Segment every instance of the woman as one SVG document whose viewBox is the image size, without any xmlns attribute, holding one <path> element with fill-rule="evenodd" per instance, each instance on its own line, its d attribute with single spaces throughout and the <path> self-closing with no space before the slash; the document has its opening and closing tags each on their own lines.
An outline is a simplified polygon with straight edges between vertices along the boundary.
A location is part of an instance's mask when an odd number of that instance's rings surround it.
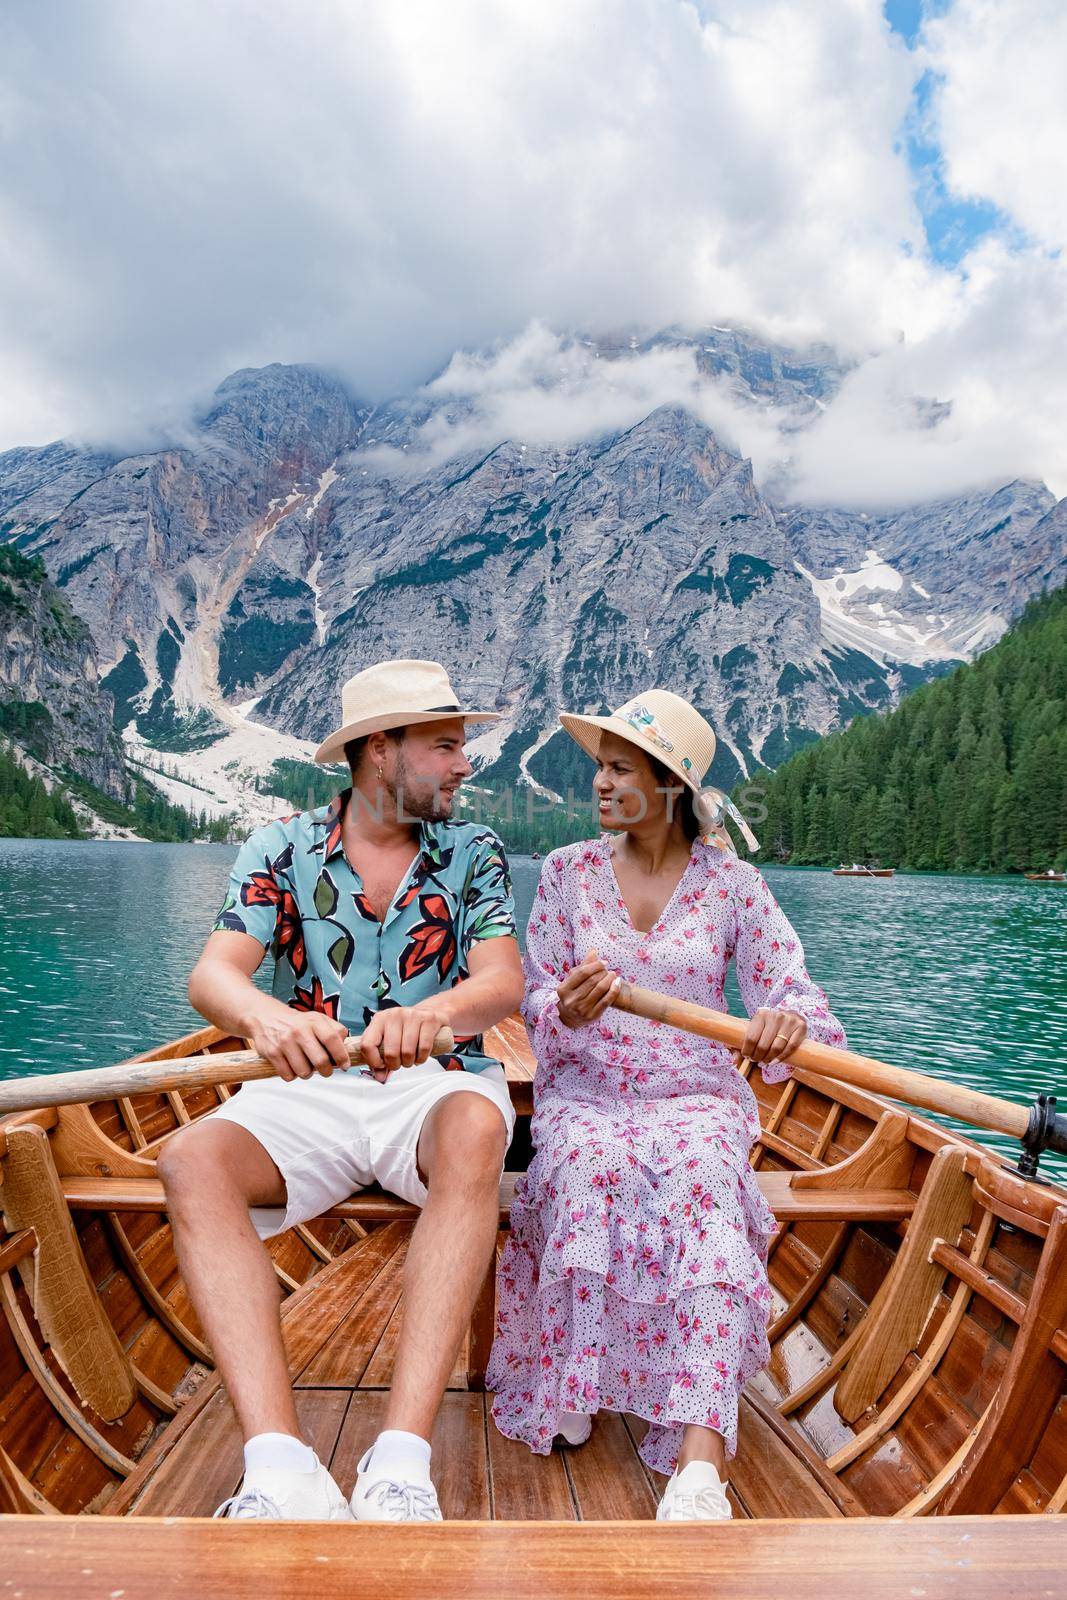
<svg viewBox="0 0 1067 1600">
<path fill-rule="evenodd" d="M 640 1448 L 646 1464 L 671 1476 L 657 1514 L 663 1521 L 729 1518 L 725 1463 L 736 1447 L 738 1394 L 769 1358 L 767 1241 L 775 1226 L 747 1159 L 759 1127 L 754 1095 L 725 1048 L 657 1023 L 608 1009 L 621 980 L 724 1010 L 723 983 L 732 954 L 749 1020 L 743 1050 L 773 1082 L 789 1076 L 783 1059 L 807 1036 L 840 1047 L 845 1035 L 806 970 L 800 942 L 757 869 L 737 858 L 721 823 L 724 795 L 698 787 L 715 754 L 715 734 L 698 712 L 675 694 L 651 689 L 604 718 L 563 715 L 564 727 L 597 761 L 594 789 L 602 831 L 600 838 L 553 851 L 545 860 L 527 935 L 524 1013 L 537 1059 L 532 1163 L 518 1187 L 500 1273 L 498 1323 L 489 1374 L 495 1421 L 504 1434 L 547 1454 L 557 1435 L 573 1447 L 589 1438 L 591 1414 L 601 1409 L 635 1413 L 651 1423 Z"/>
</svg>

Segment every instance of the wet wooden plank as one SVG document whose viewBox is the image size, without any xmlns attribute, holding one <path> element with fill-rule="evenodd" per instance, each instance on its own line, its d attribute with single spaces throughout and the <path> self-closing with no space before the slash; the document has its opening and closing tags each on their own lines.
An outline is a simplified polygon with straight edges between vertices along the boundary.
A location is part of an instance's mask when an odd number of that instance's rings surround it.
<svg viewBox="0 0 1067 1600">
<path fill-rule="evenodd" d="M 752 1518 L 825 1518 L 842 1516 L 839 1507 L 815 1481 L 804 1465 L 752 1406 L 742 1401 L 737 1453 L 730 1466 L 730 1482 Z"/>
<path fill-rule="evenodd" d="M 391 1309 L 377 1320 L 378 1337 L 367 1364 L 362 1386 L 369 1388 L 389 1388 L 392 1383 L 395 1360 L 403 1317 L 403 1308 L 398 1294 Z"/>
<path fill-rule="evenodd" d="M 237 1489 L 243 1470 L 242 1440 L 228 1396 L 220 1390 L 167 1458 L 134 1508 L 133 1516 L 165 1516 L 210 1517 L 218 1505 Z M 296 1402 L 303 1435 L 323 1461 L 331 1460 L 348 1404 L 346 1391 L 322 1390 L 298 1393 Z"/>
<path fill-rule="evenodd" d="M 329 1461 L 330 1471 L 344 1493 L 350 1495 L 354 1486 L 358 1462 L 373 1443 L 383 1427 L 389 1397 L 385 1391 L 366 1390 L 352 1393 L 338 1438 Z"/>
<path fill-rule="evenodd" d="M 206 1405 L 201 1415 L 164 1461 L 131 1512 L 133 1516 L 150 1515 L 199 1515 L 201 1505 L 212 1502 L 207 1514 L 233 1491 L 241 1475 L 242 1443 L 236 1420 L 226 1394 L 220 1389 Z"/>
<path fill-rule="evenodd" d="M 392 1237 L 381 1242 L 374 1256 L 382 1261 L 379 1270 L 368 1278 L 361 1292 L 352 1296 L 345 1314 L 339 1318 L 313 1358 L 301 1372 L 298 1381 L 300 1385 L 358 1386 L 400 1299 L 408 1232 L 397 1233 L 395 1224 L 371 1236 L 372 1242 L 388 1231 Z"/>
<path fill-rule="evenodd" d="M 402 1285 L 410 1229 L 398 1247 L 298 1379 L 298 1386 L 335 1386 L 387 1390 L 392 1382 L 403 1317 Z M 462 1340 L 448 1383 L 449 1390 L 467 1389 L 469 1331 Z"/>
<path fill-rule="evenodd" d="M 392 1385 L 404 1314 L 403 1301 L 399 1291 L 392 1311 L 384 1308 L 376 1326 L 380 1334 L 359 1383 L 359 1387 L 370 1389 L 387 1389 Z M 467 1390 L 467 1379 L 470 1333 L 468 1329 L 461 1342 L 447 1385 L 448 1390 Z M 372 1322 L 371 1339 L 375 1336 L 375 1327 Z"/>
<path fill-rule="evenodd" d="M 437 1489 L 443 1517 L 448 1521 L 489 1519 L 491 1512 L 487 1436 L 486 1398 L 484 1394 L 447 1393 L 433 1431 L 431 1469 Z"/>
<path fill-rule="evenodd" d="M 283 1314 L 291 1372 L 300 1377 L 311 1361 L 370 1287 L 380 1272 L 406 1242 L 411 1228 L 404 1223 L 393 1223 L 376 1230 L 316 1276 L 289 1317 Z"/>
<path fill-rule="evenodd" d="M 345 1391 L 323 1390 L 296 1396 L 297 1411 L 305 1441 L 310 1444 L 322 1462 L 328 1463 L 332 1458 L 349 1404 L 349 1396 Z"/>
<path fill-rule="evenodd" d="M 581 1447 L 561 1452 L 580 1519 L 588 1521 L 617 1520 L 642 1521 L 654 1517 L 656 1504 L 648 1476 L 621 1415 L 605 1410 L 596 1416 L 589 1441 Z"/>
<path fill-rule="evenodd" d="M 498 1520 L 574 1521 L 576 1514 L 564 1466 L 559 1451 L 546 1456 L 535 1455 L 526 1445 L 504 1438 L 490 1416 L 488 1428 L 488 1443 L 493 1515 Z"/>
<path fill-rule="evenodd" d="M 192 1576 L 198 1600 L 321 1600 L 397 1600 L 497 1600 L 505 1590 L 510 1600 L 589 1600 L 590 1595 L 610 1595 L 613 1600 L 687 1600 L 704 1593 L 728 1600 L 824 1600 L 829 1593 L 861 1592 L 866 1600 L 891 1600 L 922 1593 L 946 1600 L 1027 1600 L 1060 1593 L 1067 1540 L 1062 1519 L 1003 1517 L 867 1522 L 675 1525 L 610 1523 L 597 1525 L 461 1523 L 404 1527 L 342 1524 L 243 1523 L 11 1517 L 0 1527 L 0 1557 L 8 1592 L 48 1593 L 50 1600 L 80 1600 L 121 1589 L 125 1600 L 187 1600 Z"/>
</svg>

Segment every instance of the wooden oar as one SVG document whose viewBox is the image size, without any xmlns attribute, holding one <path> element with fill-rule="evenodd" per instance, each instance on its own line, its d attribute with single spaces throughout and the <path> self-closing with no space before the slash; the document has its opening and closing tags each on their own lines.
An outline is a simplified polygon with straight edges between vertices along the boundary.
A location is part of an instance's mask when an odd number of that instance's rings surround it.
<svg viewBox="0 0 1067 1600">
<path fill-rule="evenodd" d="M 981 1127 L 1024 1139 L 1030 1127 L 1031 1113 L 1028 1108 L 915 1071 L 894 1067 L 873 1058 L 806 1040 L 782 1060 L 825 1076 Z M 623 982 L 613 1003 L 615 1008 L 675 1027 L 741 1050 L 748 1021 Z M 1067 1143 L 1062 1128 L 1056 1127 L 1046 1146 L 1067 1155 Z M 1057 1116 L 1056 1123 L 1062 1125 L 1066 1119 Z"/>
<path fill-rule="evenodd" d="M 0 1083 L 0 1114 L 49 1106 L 94 1102 L 148 1092 L 195 1088 L 267 1078 L 276 1075 L 276 1069 L 251 1049 L 145 1062 L 127 1061 L 110 1067 L 17 1079 Z M 429 1054 L 451 1054 L 456 1045 L 452 1029 L 442 1028 L 435 1037 Z M 345 1043 L 352 1065 L 362 1065 L 362 1036 L 348 1038 Z"/>
</svg>

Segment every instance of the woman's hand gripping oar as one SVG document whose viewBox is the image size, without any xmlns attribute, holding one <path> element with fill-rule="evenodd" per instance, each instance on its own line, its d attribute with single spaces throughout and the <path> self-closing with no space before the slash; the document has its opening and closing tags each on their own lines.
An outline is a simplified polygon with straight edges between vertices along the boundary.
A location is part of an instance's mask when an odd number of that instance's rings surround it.
<svg viewBox="0 0 1067 1600">
<path fill-rule="evenodd" d="M 1011 1135 L 1025 1143 L 1034 1138 L 1034 1117 L 1043 1117 L 1040 1146 L 1067 1155 L 1067 1116 L 1022 1106 L 912 1070 L 894 1067 L 878 1060 L 806 1040 L 787 1052 L 774 1049 L 774 1054 L 800 1068 L 987 1129 Z M 622 982 L 611 1003 L 621 1011 L 655 1020 L 721 1043 L 734 1051 L 744 1051 L 750 1022 Z"/>
</svg>

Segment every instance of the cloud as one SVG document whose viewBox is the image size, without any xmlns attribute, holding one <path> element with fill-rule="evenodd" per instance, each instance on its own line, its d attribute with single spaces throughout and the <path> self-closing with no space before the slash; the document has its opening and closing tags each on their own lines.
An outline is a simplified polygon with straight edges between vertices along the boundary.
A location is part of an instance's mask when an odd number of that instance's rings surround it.
<svg viewBox="0 0 1067 1600">
<path fill-rule="evenodd" d="M 455 456 L 510 440 L 519 445 L 564 446 L 627 429 L 662 405 L 682 406 L 703 420 L 729 448 L 753 459 L 757 472 L 769 476 L 781 454 L 781 428 L 794 425 L 791 411 L 772 414 L 723 385 L 711 383 L 699 372 L 694 348 L 680 345 L 646 349 L 601 351 L 592 339 L 562 335 L 535 321 L 513 339 L 484 352 L 458 352 L 440 375 L 416 392 L 413 405 L 428 412 L 400 448 L 383 443 L 360 451 L 360 460 L 387 472 L 424 472 Z"/>
<path fill-rule="evenodd" d="M 359 453 L 363 465 L 391 475 L 428 472 L 446 461 L 508 441 L 521 445 L 564 447 L 628 428 L 660 406 L 682 406 L 705 422 L 725 445 L 752 461 L 757 482 L 776 499 L 877 510 L 931 500 L 1020 477 L 1045 478 L 1056 493 L 1067 494 L 1067 459 L 1061 420 L 1067 412 L 1067 372 L 1058 355 L 1067 345 L 1067 308 L 1032 259 L 1005 257 L 1004 246 L 992 239 L 972 255 L 967 297 L 952 325 L 913 345 L 901 340 L 848 370 L 837 395 L 818 412 L 756 402 L 744 395 L 732 378 L 712 379 L 698 369 L 695 345 L 628 349 L 557 333 L 539 322 L 489 350 L 457 353 L 439 376 L 415 392 L 410 409 L 416 418 L 401 447 L 379 442 Z"/>
<path fill-rule="evenodd" d="M 374 398 L 424 378 L 457 350 L 514 334 L 534 317 L 564 328 L 738 320 L 784 336 L 833 336 L 859 349 L 899 325 L 932 276 L 900 243 L 922 243 L 905 164 L 892 145 L 917 70 L 872 1 L 830 0 L 815 8 L 773 0 L 724 0 L 709 17 L 685 0 L 412 0 L 271 1 L 160 0 L 151 7 L 97 0 L 92 7 L 45 0 L 6 7 L 0 20 L 0 195 L 6 243 L 0 289 L 6 354 L 37 374 L 33 410 L 49 391 L 57 428 L 124 427 L 241 364 L 275 359 L 332 361 Z M 5 397 L 4 442 L 23 438 L 20 395 Z"/>
<path fill-rule="evenodd" d="M 1067 98 L 1063 92 L 1067 63 L 1067 10 L 1060 0 L 957 0 L 949 12 L 931 19 L 924 31 L 925 54 L 939 81 L 933 104 L 946 181 L 961 198 L 990 200 L 1008 214 L 1034 241 L 1054 250 L 1067 248 Z"/>
<path fill-rule="evenodd" d="M 67 434 L 116 442 L 142 437 L 237 367 L 276 360 L 326 363 L 371 400 L 406 391 L 445 368 L 439 385 L 466 384 L 473 428 L 492 423 L 532 438 L 622 424 L 651 399 L 685 397 L 769 472 L 783 455 L 813 494 L 943 483 L 988 461 L 994 423 L 982 422 L 983 384 L 1003 382 L 1004 404 L 1016 406 L 994 455 L 1054 474 L 1064 450 L 1038 418 L 1051 365 L 1036 347 L 1063 314 L 1063 268 L 1036 242 L 1020 257 L 995 241 L 952 273 L 929 258 L 901 131 L 919 78 L 932 62 L 939 73 L 949 181 L 977 184 L 1039 240 L 1031 217 L 1059 156 L 1046 152 L 1041 180 L 1011 188 L 1011 158 L 965 175 L 962 154 L 987 91 L 981 61 L 966 52 L 964 12 L 1005 20 L 1038 0 L 962 0 L 914 52 L 889 31 L 878 0 L 485 0 L 319 0 L 311 7 L 294 0 L 159 0 L 149 8 L 118 0 L 38 0 L 0 13 L 0 447 Z M 790 438 L 788 417 L 770 419 L 697 379 L 685 359 L 657 351 L 598 376 L 575 343 L 546 331 L 699 326 L 732 323 L 784 342 L 828 341 L 861 366 L 852 386 L 812 433 Z M 952 401 L 951 426 L 916 432 L 912 392 Z M 459 405 L 428 449 L 447 450 L 459 441 Z M 1017 303 L 1024 290 L 1048 310 L 1045 324 Z M 1002 326 L 1028 341 L 1025 353 L 1007 348 Z M 490 356 L 449 360 L 457 350 L 489 349 Z"/>
<path fill-rule="evenodd" d="M 968 273 L 954 316 L 923 340 L 890 346 L 853 370 L 816 426 L 797 437 L 792 462 L 791 496 L 806 503 L 833 503 L 876 509 L 934 499 L 1020 477 L 1044 479 L 1056 495 L 1067 495 L 1067 362 L 1067 290 L 1057 265 L 1031 253 L 1015 254 L 990 238 L 967 257 Z"/>
<path fill-rule="evenodd" d="M 947 194 L 959 201 L 989 203 L 1003 214 L 1007 226 L 986 236 L 966 254 L 936 322 L 918 335 L 888 346 L 853 372 L 827 414 L 801 439 L 794 463 L 797 498 L 874 506 L 935 497 L 1016 477 L 1043 478 L 1057 495 L 1067 495 L 1067 362 L 1067 270 L 1062 253 L 1067 243 L 1067 103 L 1062 92 L 1067 56 L 1067 13 L 1058 0 L 956 0 L 949 10 L 930 17 L 923 30 L 918 58 L 932 75 L 926 133 L 941 155 L 938 179 Z M 928 426 L 914 407 L 917 396 L 947 403 L 942 420 Z"/>
</svg>

